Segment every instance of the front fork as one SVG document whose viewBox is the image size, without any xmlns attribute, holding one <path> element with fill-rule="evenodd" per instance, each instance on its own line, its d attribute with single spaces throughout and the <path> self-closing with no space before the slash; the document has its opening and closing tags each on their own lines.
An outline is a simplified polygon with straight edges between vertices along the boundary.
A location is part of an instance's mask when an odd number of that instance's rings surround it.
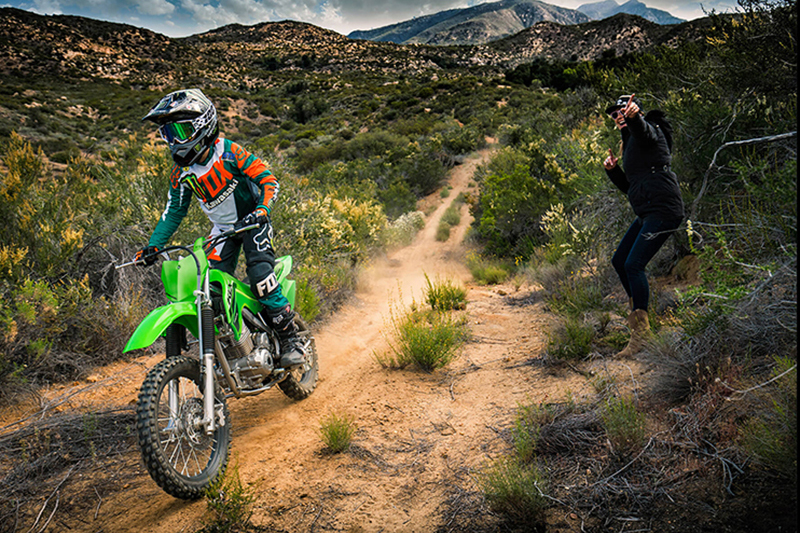
<svg viewBox="0 0 800 533">
<path fill-rule="evenodd" d="M 199 324 L 198 330 L 200 334 L 199 343 L 201 351 L 200 357 L 201 373 L 203 380 L 203 417 L 201 424 L 207 435 L 211 435 L 216 429 L 215 403 L 214 360 L 214 328 L 213 313 L 210 296 L 209 277 L 207 273 L 203 281 L 203 289 L 195 292 Z"/>
</svg>

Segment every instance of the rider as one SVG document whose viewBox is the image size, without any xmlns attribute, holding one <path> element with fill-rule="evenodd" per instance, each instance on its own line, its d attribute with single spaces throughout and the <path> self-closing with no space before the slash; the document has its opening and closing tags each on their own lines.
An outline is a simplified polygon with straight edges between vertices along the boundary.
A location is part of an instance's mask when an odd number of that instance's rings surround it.
<svg viewBox="0 0 800 533">
<path fill-rule="evenodd" d="M 269 216 L 279 190 L 278 182 L 262 161 L 234 142 L 219 137 L 217 113 L 214 105 L 198 88 L 174 91 L 164 97 L 142 118 L 158 124 L 160 136 L 168 143 L 175 165 L 171 171 L 167 205 L 147 245 L 135 255 L 135 260 L 142 260 L 149 265 L 155 262 L 158 251 L 164 248 L 188 211 L 193 193 L 198 199 L 203 210 L 213 224 L 211 236 L 259 223 L 259 227 L 234 236 L 218 245 L 209 255 L 210 266 L 233 275 L 241 248 L 244 249 L 248 276 L 252 290 L 264 307 L 261 313 L 280 338 L 281 353 L 280 366 L 287 368 L 303 364 L 305 355 L 293 321 L 294 313 L 274 274 L 275 254 L 272 241 L 273 231 Z"/>
</svg>

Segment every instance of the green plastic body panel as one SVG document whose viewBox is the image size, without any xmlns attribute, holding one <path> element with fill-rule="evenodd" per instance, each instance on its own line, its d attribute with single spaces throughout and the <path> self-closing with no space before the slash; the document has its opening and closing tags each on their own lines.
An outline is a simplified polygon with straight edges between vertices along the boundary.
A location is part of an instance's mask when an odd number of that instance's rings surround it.
<svg viewBox="0 0 800 533">
<path fill-rule="evenodd" d="M 292 269 L 293 263 L 292 257 L 287 255 L 276 259 L 275 270 L 275 274 L 284 295 L 293 309 L 295 308 L 296 290 L 296 282 L 287 278 Z"/>
<path fill-rule="evenodd" d="M 236 340 L 240 339 L 242 328 L 242 310 L 245 306 L 254 313 L 258 313 L 262 309 L 262 305 L 253 295 L 248 285 L 228 274 L 219 270 L 211 269 L 209 272 L 209 280 L 212 285 L 217 285 L 221 288 L 223 307 L 227 322 L 233 330 Z"/>
<path fill-rule="evenodd" d="M 195 337 L 199 337 L 198 332 L 198 320 L 196 307 L 194 302 L 176 302 L 154 309 L 139 325 L 124 348 L 124 352 L 144 348 L 154 343 L 166 330 L 168 326 L 174 323 L 178 323 L 185 326 Z"/>
<path fill-rule="evenodd" d="M 191 334 L 198 338 L 198 322 L 195 292 L 198 288 L 197 265 L 191 255 L 177 260 L 164 261 L 162 265 L 162 280 L 167 298 L 171 303 L 153 310 L 137 328 L 125 346 L 124 352 L 147 347 L 163 335 L 170 324 L 177 323 L 184 325 Z M 242 329 L 242 309 L 246 307 L 256 314 L 264 307 L 253 294 L 249 285 L 222 271 L 209 268 L 209 264 L 202 246 L 204 239 L 200 238 L 194 244 L 194 252 L 200 264 L 201 272 L 203 276 L 208 272 L 210 285 L 218 286 L 222 293 L 222 300 L 227 322 L 233 330 L 235 338 L 239 341 Z M 275 275 L 284 295 L 294 309 L 296 295 L 296 281 L 287 279 L 293 264 L 291 256 L 282 256 L 276 260 Z"/>
<path fill-rule="evenodd" d="M 162 265 L 162 280 L 167 298 L 172 302 L 183 302 L 195 300 L 194 292 L 197 288 L 197 266 L 193 257 L 189 255 L 179 260 L 164 261 Z M 208 267 L 208 260 L 202 248 L 203 239 L 198 239 L 194 246 L 195 255 L 200 263 L 201 273 L 205 273 Z"/>
</svg>

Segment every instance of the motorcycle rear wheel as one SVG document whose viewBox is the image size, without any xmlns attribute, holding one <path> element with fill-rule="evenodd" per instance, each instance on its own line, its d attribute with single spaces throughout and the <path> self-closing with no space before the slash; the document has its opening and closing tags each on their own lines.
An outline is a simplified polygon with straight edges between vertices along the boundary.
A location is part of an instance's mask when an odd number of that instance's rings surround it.
<svg viewBox="0 0 800 533">
<path fill-rule="evenodd" d="M 145 465 L 151 477 L 165 492 L 177 498 L 192 500 L 203 496 L 207 488 L 224 473 L 228 459 L 230 443 L 230 415 L 223 395 L 219 391 L 215 396 L 215 413 L 223 413 L 224 422 L 222 426 L 217 415 L 216 430 L 208 436 L 201 424 L 203 417 L 203 389 L 199 361 L 185 356 L 166 358 L 150 370 L 140 390 L 137 406 L 137 427 L 138 439 Z"/>
<path fill-rule="evenodd" d="M 278 384 L 285 395 L 290 398 L 298 401 L 307 398 L 315 390 L 318 380 L 319 369 L 318 356 L 314 339 L 308 326 L 299 314 L 296 313 L 294 318 L 298 331 L 298 338 L 304 343 L 306 350 L 306 363 L 300 367 L 289 371 L 289 375 Z"/>
</svg>

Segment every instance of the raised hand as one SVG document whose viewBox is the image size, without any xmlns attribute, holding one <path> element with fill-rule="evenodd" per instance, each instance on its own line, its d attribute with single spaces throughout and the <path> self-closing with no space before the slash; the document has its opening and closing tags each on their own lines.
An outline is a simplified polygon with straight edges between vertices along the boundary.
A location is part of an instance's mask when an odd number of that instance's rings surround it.
<svg viewBox="0 0 800 533">
<path fill-rule="evenodd" d="M 628 102 L 623 110 L 624 116 L 628 118 L 632 117 L 638 114 L 640 110 L 639 106 L 633 101 L 635 93 L 630 95 L 630 97 Z"/>
<path fill-rule="evenodd" d="M 606 170 L 610 170 L 617 166 L 618 160 L 611 149 L 609 149 L 609 155 L 604 161 L 603 165 Z"/>
</svg>

